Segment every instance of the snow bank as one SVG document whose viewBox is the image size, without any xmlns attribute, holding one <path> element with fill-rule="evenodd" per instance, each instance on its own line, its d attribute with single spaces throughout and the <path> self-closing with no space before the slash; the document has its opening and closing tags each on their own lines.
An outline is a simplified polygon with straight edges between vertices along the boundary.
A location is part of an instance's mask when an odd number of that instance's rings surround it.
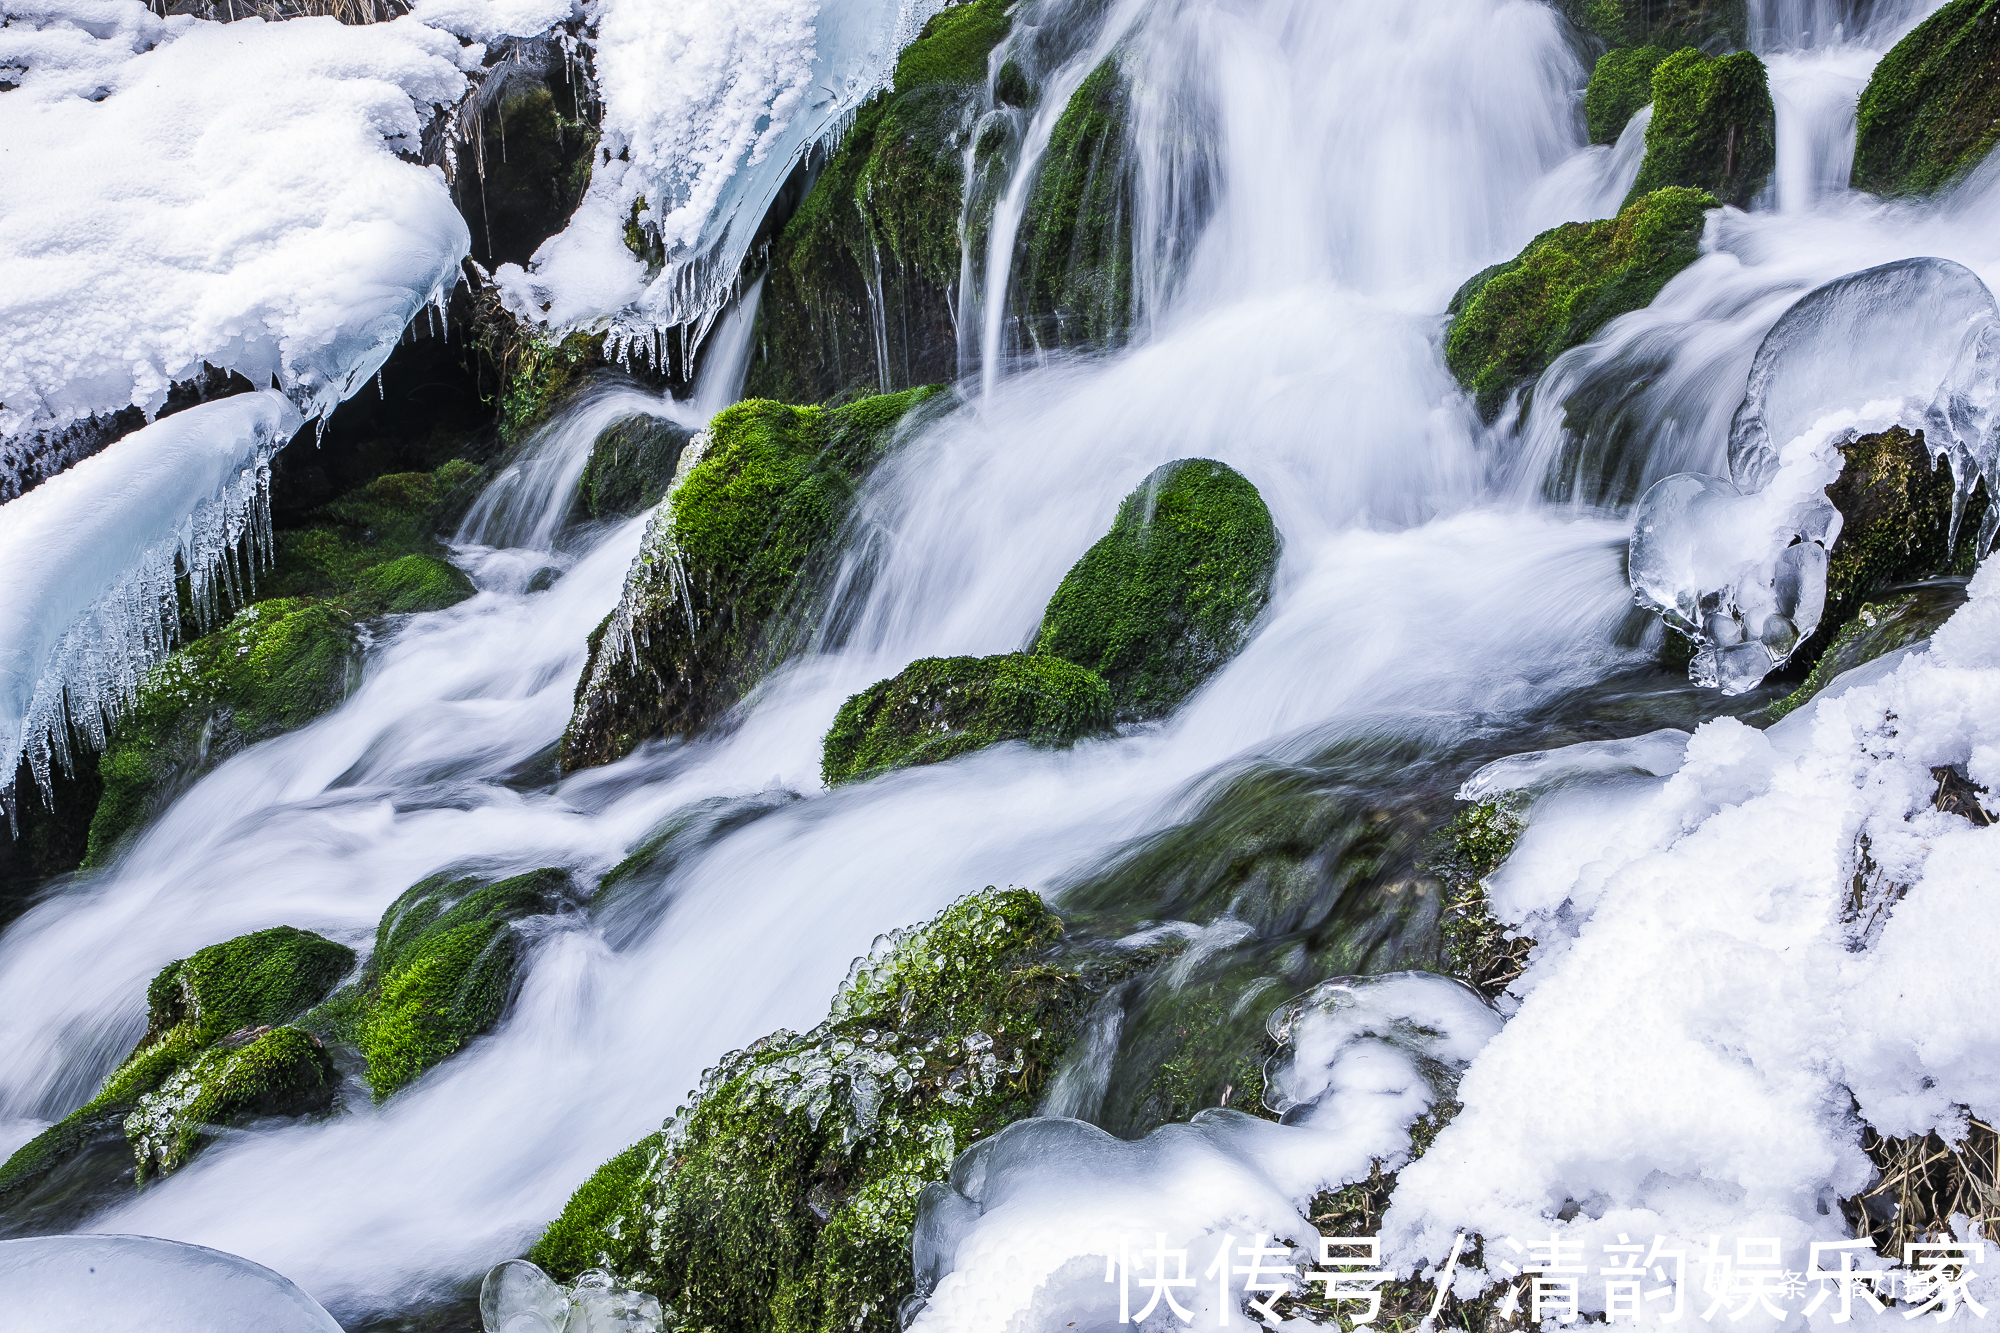
<svg viewBox="0 0 2000 1333">
<path fill-rule="evenodd" d="M 616 341 L 650 341 L 656 329 L 712 318 L 728 298 L 757 229 L 792 169 L 813 145 L 838 135 L 849 115 L 890 79 L 897 54 L 944 1 L 916 0 L 602 0 L 596 11 L 595 69 L 604 111 L 599 152 L 585 196 L 566 231 L 542 245 L 527 269 L 503 264 L 494 278 L 512 312 L 556 329 L 610 328 Z M 665 264 L 654 273 L 625 244 L 625 227 L 635 219 L 663 246 Z"/>
</svg>

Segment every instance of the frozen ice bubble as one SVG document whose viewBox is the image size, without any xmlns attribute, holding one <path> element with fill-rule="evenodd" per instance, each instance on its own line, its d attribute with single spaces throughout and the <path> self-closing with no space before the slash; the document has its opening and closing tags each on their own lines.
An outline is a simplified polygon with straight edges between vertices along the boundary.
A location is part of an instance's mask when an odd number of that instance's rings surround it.
<svg viewBox="0 0 2000 1333">
<path fill-rule="evenodd" d="M 493 1267 L 483 1281 L 480 1296 L 482 1322 L 487 1333 L 565 1333 L 571 1322 L 572 1303 L 568 1295 L 538 1266 L 523 1259 L 511 1259 Z"/>
<path fill-rule="evenodd" d="M 573 1287 L 570 1323 L 566 1333 L 660 1333 L 662 1310 L 656 1297 L 627 1288 L 605 1269 L 591 1269 L 580 1275 Z"/>
<path fill-rule="evenodd" d="M 0 1241 L 0 1292 L 5 1292 L 5 1327 L 45 1333 L 100 1333 L 104 1330 L 144 1330 L 148 1333 L 340 1333 L 340 1327 L 313 1298 L 279 1273 L 238 1256 L 192 1244 L 151 1237 L 120 1235 L 64 1235 Z"/>
</svg>

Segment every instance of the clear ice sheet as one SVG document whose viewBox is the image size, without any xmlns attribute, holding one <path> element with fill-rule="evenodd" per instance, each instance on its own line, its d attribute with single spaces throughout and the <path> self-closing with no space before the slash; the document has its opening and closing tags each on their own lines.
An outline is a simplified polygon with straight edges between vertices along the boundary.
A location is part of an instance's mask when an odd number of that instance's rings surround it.
<svg viewBox="0 0 2000 1333">
<path fill-rule="evenodd" d="M 38 1333 L 82 1333 L 86 1330 L 144 1330 L 148 1333 L 340 1333 L 340 1327 L 310 1295 L 282 1275 L 239 1256 L 197 1245 L 145 1236 L 88 1234 L 52 1236 L 0 1241 L 0 1292 L 5 1292 L 5 1327 Z"/>
</svg>

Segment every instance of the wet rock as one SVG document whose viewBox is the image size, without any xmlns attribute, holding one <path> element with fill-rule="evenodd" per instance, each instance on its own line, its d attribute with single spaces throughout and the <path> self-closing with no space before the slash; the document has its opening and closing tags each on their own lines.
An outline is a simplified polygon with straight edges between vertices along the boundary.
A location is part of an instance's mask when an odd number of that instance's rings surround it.
<svg viewBox="0 0 2000 1333">
<path fill-rule="evenodd" d="M 1615 143 L 1634 114 L 1652 101 L 1651 83 L 1654 70 L 1669 55 L 1668 50 L 1653 45 L 1615 49 L 1598 57 L 1585 93 L 1585 116 L 1590 143 L 1607 145 Z"/>
<path fill-rule="evenodd" d="M 330 1063 L 316 1040 L 296 1028 L 274 1026 L 299 1017 L 326 996 L 355 963 L 353 950 L 312 933 L 281 925 L 208 947 L 163 969 L 149 985 L 147 1033 L 91 1100 L 15 1152 L 0 1169 L 0 1209 L 23 1217 L 52 1205 L 58 1210 L 76 1206 L 62 1176 L 76 1173 L 79 1156 L 109 1145 L 111 1127 L 121 1128 L 143 1175 L 174 1170 L 200 1148 L 205 1125 L 225 1124 L 259 1115 L 294 1114 L 324 1106 L 334 1086 Z"/>
<path fill-rule="evenodd" d="M 1926 195 L 1952 184 L 1985 158 L 2000 133 L 2000 81 L 1994 74 L 2000 59 L 2000 4 L 1992 0 L 1952 0 L 1911 31 L 1876 66 L 1857 106 L 1857 135 L 1852 175 L 1853 187 L 1886 195 Z"/>
<path fill-rule="evenodd" d="M 1240 649 L 1267 599 L 1281 543 L 1257 488 L 1230 467 L 1210 460 L 1193 459 L 1162 465 L 1122 502 L 1111 531 L 1079 559 L 1051 598 L 1035 643 L 1035 653 L 1062 658 L 1093 671 L 1108 683 L 1117 721 L 1154 719 L 1171 711 Z"/>
<path fill-rule="evenodd" d="M 1059 658 L 1016 653 L 984 658 L 925 658 L 845 701 L 825 739 L 822 775 L 828 786 L 864 779 L 893 769 L 935 763 L 1005 741 L 1018 740 L 1039 747 L 1059 747 L 1109 727 L 1112 712 L 1110 688 L 1095 673 Z"/>
<path fill-rule="evenodd" d="M 679 459 L 694 432 L 663 418 L 641 415 L 614 424 L 597 439 L 578 484 L 576 508 L 581 515 L 595 520 L 628 517 L 653 506 L 664 496 L 676 472 Z"/>
<path fill-rule="evenodd" d="M 1762 61 L 1748 50 L 1713 58 L 1690 48 L 1669 55 L 1653 71 L 1650 90 L 1653 114 L 1646 131 L 1646 155 L 1627 203 L 1667 187 L 1685 187 L 1709 192 L 1722 203 L 1746 209 L 1767 184 L 1776 162 L 1775 114 Z"/>
<path fill-rule="evenodd" d="M 1493 421 L 1514 389 L 1531 384 L 1561 352 L 1585 342 L 1614 317 L 1647 306 L 1673 276 L 1697 259 L 1707 211 L 1717 206 L 1716 198 L 1699 190 L 1671 187 L 1630 201 L 1615 219 L 1562 225 L 1535 237 L 1517 258 L 1476 274 L 1454 295 L 1446 338 L 1446 361 L 1456 378 L 1473 395 L 1483 420 Z"/>
<path fill-rule="evenodd" d="M 1849 620 L 1837 630 L 1805 680 L 1792 694 L 1771 705 L 1765 716 L 1771 721 L 1780 719 L 1812 699 L 1839 675 L 1887 654 L 1926 640 L 1965 602 L 1964 580 L 1950 578 L 1861 606 Z"/>
<path fill-rule="evenodd" d="M 560 758 L 566 771 L 612 762 L 652 735 L 690 737 L 720 717 L 760 675 L 811 638 L 826 614 L 825 584 L 856 489 L 889 448 L 906 413 L 939 391 L 919 388 L 829 409 L 751 400 L 724 411 L 688 450 L 670 493 L 653 518 L 617 608 L 593 634 Z"/>
</svg>

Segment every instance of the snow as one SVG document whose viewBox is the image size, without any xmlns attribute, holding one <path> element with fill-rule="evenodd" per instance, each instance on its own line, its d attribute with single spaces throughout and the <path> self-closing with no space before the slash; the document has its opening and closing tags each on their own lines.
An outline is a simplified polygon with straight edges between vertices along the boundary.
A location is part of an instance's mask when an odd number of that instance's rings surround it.
<svg viewBox="0 0 2000 1333">
<path fill-rule="evenodd" d="M 0 725 L 0 768 L 10 783 L 24 749 L 45 788 L 51 751 L 66 760 L 67 733 L 60 723 L 66 692 L 71 715 L 101 749 L 104 721 L 132 695 L 144 670 L 173 644 L 176 560 L 197 573 L 197 596 L 204 604 L 243 536 L 256 537 L 268 514 L 268 460 L 304 422 L 299 410 L 281 393 L 266 389 L 191 407 L 144 428 L 0 509 Z"/>
<path fill-rule="evenodd" d="M 534 38 L 578 16 L 577 0 L 418 0 L 410 12 L 417 21 L 491 47 L 508 38 Z"/>
<path fill-rule="evenodd" d="M 942 5 L 942 0 L 688 0 L 668 5 L 639 0 L 603 0 L 596 12 L 595 70 L 604 110 L 599 152 L 585 196 L 566 230 L 543 245 L 526 269 L 503 264 L 494 276 L 510 311 L 558 330 L 609 328 L 617 342 L 650 342 L 656 329 L 711 319 L 731 295 L 754 235 L 789 174 L 811 147 L 838 136 L 852 112 L 889 81 L 898 52 Z M 636 217 L 664 248 L 665 265 L 655 274 L 626 246 L 623 234 Z"/>
</svg>

